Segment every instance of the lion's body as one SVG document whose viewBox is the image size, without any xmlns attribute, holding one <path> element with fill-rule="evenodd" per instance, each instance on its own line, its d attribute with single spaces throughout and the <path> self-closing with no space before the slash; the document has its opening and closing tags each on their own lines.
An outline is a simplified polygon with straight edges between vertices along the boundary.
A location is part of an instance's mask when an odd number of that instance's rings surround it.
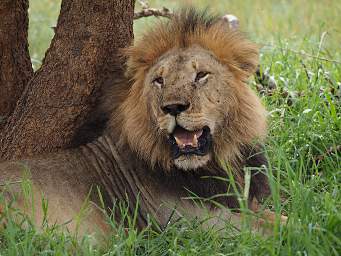
<svg viewBox="0 0 341 256">
<path fill-rule="evenodd" d="M 239 225 L 240 221 L 238 215 L 215 207 L 210 203 L 195 203 L 191 200 L 188 191 L 191 191 L 199 197 L 206 198 L 227 192 L 226 182 L 200 177 L 210 175 L 211 170 L 202 169 L 199 173 L 187 172 L 182 175 L 166 175 L 156 171 L 152 172 L 139 160 L 130 160 L 135 154 L 126 151 L 120 152 L 109 136 L 103 136 L 96 141 L 78 149 L 24 160 L 0 163 L 0 180 L 5 182 L 1 185 L 0 190 L 5 192 L 6 199 L 10 202 L 15 199 L 14 207 L 22 210 L 30 216 L 38 227 L 42 225 L 46 217 L 49 222 L 63 225 L 70 230 L 86 233 L 98 231 L 106 233 L 110 229 L 106 223 L 107 219 L 102 210 L 109 210 L 115 202 L 125 202 L 132 214 L 138 203 L 137 222 L 137 227 L 142 228 L 146 226 L 148 217 L 154 218 L 162 227 L 182 216 L 189 218 L 203 218 L 212 217 L 209 223 L 224 225 L 225 221 L 231 220 L 234 225 Z M 230 197 L 227 201 L 225 196 L 220 202 L 226 207 L 234 208 L 238 207 L 237 199 Z M 48 209 L 47 216 L 44 215 L 42 199 L 48 201 Z M 26 184 L 30 184 L 30 191 L 23 193 Z M 259 158 L 249 158 L 254 162 Z M 98 193 L 100 187 L 101 200 Z M 177 213 L 173 213 L 175 207 Z"/>
<path fill-rule="evenodd" d="M 266 177 L 259 169 L 266 161 L 259 145 L 263 140 L 266 134 L 265 110 L 258 98 L 246 84 L 246 80 L 255 70 L 258 56 L 257 47 L 244 38 L 240 32 L 230 29 L 217 19 L 187 9 L 168 22 L 162 22 L 124 52 L 127 58 L 127 79 L 125 83 L 105 94 L 104 107 L 112 109 L 106 134 L 95 141 L 76 149 L 29 160 L 0 164 L 0 179 L 3 183 L 18 180 L 22 175 L 22 162 L 31 173 L 34 191 L 43 192 L 49 201 L 50 211 L 49 218 L 60 223 L 66 222 L 77 214 L 91 189 L 90 199 L 97 205 L 102 205 L 96 194 L 98 186 L 103 193 L 105 208 L 111 208 L 116 200 L 125 201 L 133 213 L 138 200 L 138 226 L 142 227 L 147 224 L 148 215 L 153 216 L 161 226 L 166 225 L 172 216 L 203 217 L 207 207 L 211 214 L 238 222 L 238 214 L 220 210 L 208 202 L 201 207 L 184 198 L 189 196 L 189 190 L 201 198 L 211 198 L 218 194 L 236 193 L 224 181 L 212 178 L 202 179 L 203 176 L 219 176 L 225 179 L 229 179 L 225 166 L 231 167 L 231 175 L 235 178 L 239 191 L 244 185 L 244 167 L 253 167 L 249 199 L 249 207 L 257 199 L 261 199 L 269 195 L 270 191 Z M 104 228 L 104 218 L 99 208 L 92 206 L 92 211 L 81 229 L 96 224 Z M 223 205 L 234 209 L 239 207 L 236 196 L 226 196 L 217 200 Z M 41 211 L 36 218 L 42 222 L 43 216 Z M 34 206 L 37 210 L 41 204 L 37 199 Z M 177 214 L 171 215 L 175 206 Z"/>
</svg>

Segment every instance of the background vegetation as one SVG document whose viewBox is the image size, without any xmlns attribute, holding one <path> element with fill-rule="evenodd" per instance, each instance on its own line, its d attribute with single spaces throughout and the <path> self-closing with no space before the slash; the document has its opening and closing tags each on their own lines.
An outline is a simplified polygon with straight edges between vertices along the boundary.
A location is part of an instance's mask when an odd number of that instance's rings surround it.
<svg viewBox="0 0 341 256">
<path fill-rule="evenodd" d="M 250 81 L 251 86 L 258 90 L 269 111 L 269 140 L 266 148 L 270 161 L 271 182 L 273 193 L 272 197 L 267 203 L 274 211 L 288 215 L 289 221 L 286 227 L 275 226 L 272 236 L 267 237 L 251 233 L 246 225 L 237 236 L 228 225 L 225 230 L 220 233 L 210 230 L 204 231 L 198 223 L 184 220 L 159 232 L 148 229 L 144 232 L 138 234 L 133 228 L 126 229 L 111 222 L 114 231 L 112 236 L 104 239 L 101 245 L 93 246 L 91 236 L 81 238 L 62 233 L 58 227 L 45 225 L 41 230 L 37 230 L 26 220 L 18 224 L 10 222 L 0 233 L 0 255 L 65 255 L 69 254 L 90 255 L 209 255 L 341 255 L 341 154 L 335 152 L 325 154 L 329 148 L 341 144 L 341 2 L 337 0 L 283 0 L 279 1 L 261 0 L 197 0 L 189 1 L 200 7 L 208 6 L 222 14 L 232 13 L 239 17 L 242 29 L 248 33 L 250 38 L 261 45 L 261 67 L 277 84 L 276 88 L 260 87 L 256 81 Z M 46 0 L 30 0 L 30 28 L 29 32 L 30 50 L 34 66 L 38 68 L 53 35 L 51 27 L 55 26 L 59 10 L 60 1 Z M 135 31 L 136 37 L 147 26 L 153 24 L 154 18 L 145 18 L 135 22 Z M 181 1 L 159 1 L 149 1 L 153 7 L 166 6 L 174 9 Z M 324 156 L 322 161 L 317 162 L 315 158 L 320 155 Z"/>
</svg>

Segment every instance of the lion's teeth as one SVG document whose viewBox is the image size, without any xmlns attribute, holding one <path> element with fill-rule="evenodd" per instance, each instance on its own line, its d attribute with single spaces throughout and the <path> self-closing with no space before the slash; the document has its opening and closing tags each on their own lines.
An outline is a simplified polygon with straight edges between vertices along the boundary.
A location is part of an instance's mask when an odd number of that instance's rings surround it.
<svg viewBox="0 0 341 256">
<path fill-rule="evenodd" d="M 193 143 L 193 147 L 197 147 L 198 145 L 197 135 L 195 133 L 193 139 L 192 145 Z"/>
<path fill-rule="evenodd" d="M 178 139 L 175 135 L 174 137 L 175 139 L 177 144 L 180 148 L 184 148 L 185 146 L 180 139 Z"/>
<path fill-rule="evenodd" d="M 167 130 L 170 135 L 174 130 L 176 126 L 176 123 L 175 118 L 171 118 L 168 124 Z"/>
<path fill-rule="evenodd" d="M 193 134 L 193 136 L 191 142 L 189 138 L 187 138 L 181 139 L 176 136 L 174 136 L 174 138 L 176 142 L 179 147 L 180 148 L 182 149 L 186 147 L 186 146 L 197 147 L 198 147 L 198 136 L 197 134 Z"/>
<path fill-rule="evenodd" d="M 175 137 L 176 142 L 178 145 L 182 144 L 180 140 L 175 136 L 174 139 Z"/>
</svg>

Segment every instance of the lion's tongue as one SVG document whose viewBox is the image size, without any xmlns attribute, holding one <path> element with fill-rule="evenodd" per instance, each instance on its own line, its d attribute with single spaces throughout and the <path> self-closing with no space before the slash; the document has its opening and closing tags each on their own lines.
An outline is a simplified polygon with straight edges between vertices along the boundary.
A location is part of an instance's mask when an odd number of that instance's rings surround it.
<svg viewBox="0 0 341 256">
<path fill-rule="evenodd" d="M 189 131 L 184 129 L 180 127 L 176 127 L 173 133 L 173 135 L 177 143 L 180 148 L 185 148 L 183 147 L 190 145 L 188 146 L 197 147 L 198 145 L 198 138 L 202 135 L 203 131 L 202 130 L 194 131 Z"/>
</svg>

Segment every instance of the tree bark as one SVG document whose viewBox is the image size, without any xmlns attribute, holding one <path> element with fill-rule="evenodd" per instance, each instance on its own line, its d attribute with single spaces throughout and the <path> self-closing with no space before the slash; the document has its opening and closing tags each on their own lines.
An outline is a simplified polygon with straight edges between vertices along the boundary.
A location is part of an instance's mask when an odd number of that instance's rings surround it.
<svg viewBox="0 0 341 256">
<path fill-rule="evenodd" d="M 47 52 L 41 68 L 30 81 L 18 103 L 16 108 L 5 128 L 0 141 L 0 159 L 11 159 L 43 152 L 50 152 L 60 148 L 74 147 L 87 141 L 94 134 L 78 136 L 79 129 L 84 127 L 96 104 L 100 92 L 100 88 L 111 85 L 113 80 L 122 75 L 122 61 L 118 56 L 118 49 L 124 47 L 131 42 L 133 35 L 134 0 L 63 0 L 55 35 Z M 102 127 L 92 127 L 96 130 Z"/>
<path fill-rule="evenodd" d="M 17 101 L 24 89 L 24 88 L 33 75 L 33 71 L 28 50 L 28 43 L 27 39 L 28 31 L 28 0 L 1 0 L 0 3 L 0 131 L 5 122 L 5 121 L 14 109 Z"/>
</svg>

